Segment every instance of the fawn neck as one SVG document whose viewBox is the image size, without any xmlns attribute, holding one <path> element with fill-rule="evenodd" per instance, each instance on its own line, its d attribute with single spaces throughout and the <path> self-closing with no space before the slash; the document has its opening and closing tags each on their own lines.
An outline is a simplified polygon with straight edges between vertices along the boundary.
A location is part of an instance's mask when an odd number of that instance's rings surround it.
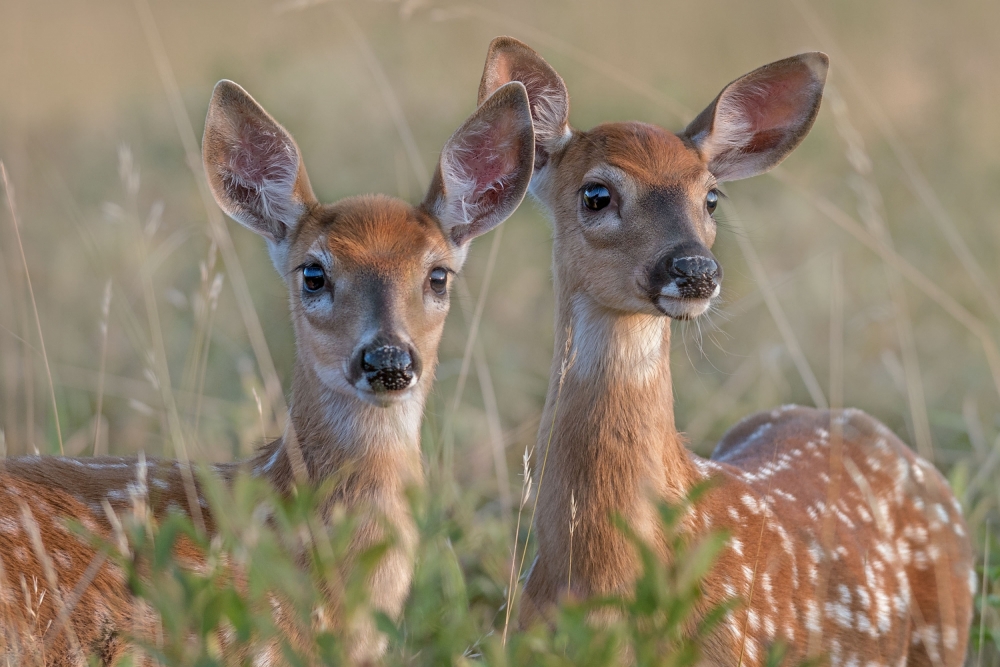
<svg viewBox="0 0 1000 667">
<path fill-rule="evenodd" d="M 628 539 L 611 525 L 611 516 L 620 515 L 640 536 L 665 549 L 657 526 L 656 499 L 683 499 L 696 473 L 675 426 L 670 366 L 670 320 L 663 316 L 615 311 L 597 304 L 582 290 L 563 280 L 557 261 L 555 279 L 557 288 L 556 349 L 538 446 L 540 457 L 544 459 L 551 428 L 547 467 L 549 478 L 539 482 L 538 538 L 557 547 L 548 553 L 569 553 L 557 545 L 568 542 L 572 503 L 578 511 L 574 540 L 587 547 L 577 549 L 572 565 L 574 586 L 590 592 L 608 592 L 626 585 L 630 568 L 608 568 L 607 563 L 630 563 L 636 560 Z"/>
<path fill-rule="evenodd" d="M 310 363 L 298 358 L 293 378 L 290 424 L 294 434 L 288 432 L 280 439 L 262 449 L 255 459 L 253 469 L 284 489 L 295 479 L 297 454 L 288 450 L 297 445 L 309 482 L 316 484 L 338 474 L 345 474 L 350 486 L 375 491 L 391 487 L 402 491 L 406 484 L 418 481 L 420 474 L 420 456 L 419 427 L 427 392 L 416 386 L 411 397 L 388 406 L 376 406 L 348 393 L 332 390 L 322 382 Z M 428 371 L 433 374 L 433 364 Z"/>
</svg>

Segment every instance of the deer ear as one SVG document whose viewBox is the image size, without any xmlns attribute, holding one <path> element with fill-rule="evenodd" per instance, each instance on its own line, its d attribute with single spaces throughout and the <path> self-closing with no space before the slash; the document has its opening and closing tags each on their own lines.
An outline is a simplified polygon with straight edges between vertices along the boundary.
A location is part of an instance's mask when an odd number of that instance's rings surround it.
<svg viewBox="0 0 1000 667">
<path fill-rule="evenodd" d="M 230 217 L 276 244 L 281 243 L 315 199 L 298 148 L 293 139 L 242 87 L 230 81 L 222 80 L 216 86 L 209 106 L 203 140 L 203 162 L 210 187 L 218 204 Z"/>
<path fill-rule="evenodd" d="M 535 168 L 540 169 L 546 165 L 550 155 L 560 147 L 569 136 L 569 96 L 564 82 L 557 72 L 531 48 L 514 38 L 504 36 L 495 38 L 490 45 L 479 90 L 478 103 L 482 104 L 486 98 L 500 87 L 512 81 L 519 81 L 525 86 L 529 99 L 535 135 Z"/>
<path fill-rule="evenodd" d="M 532 174 L 534 143 L 528 97 L 523 84 L 512 82 L 501 87 L 484 101 L 447 142 L 441 154 L 438 166 L 422 207 L 439 219 L 448 237 L 455 246 L 463 247 L 473 238 L 489 231 L 508 218 L 523 200 Z"/>
<path fill-rule="evenodd" d="M 766 65 L 730 83 L 719 95 L 680 135 L 695 146 L 707 163 L 709 170 L 721 181 L 737 180 L 766 172 L 778 164 L 800 143 L 811 128 L 818 113 L 829 64 L 827 54 L 812 51 Z"/>
</svg>

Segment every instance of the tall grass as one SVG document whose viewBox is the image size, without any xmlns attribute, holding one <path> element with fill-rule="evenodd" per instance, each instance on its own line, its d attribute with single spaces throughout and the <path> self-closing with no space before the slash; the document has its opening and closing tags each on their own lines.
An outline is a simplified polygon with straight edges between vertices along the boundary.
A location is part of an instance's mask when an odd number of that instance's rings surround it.
<svg viewBox="0 0 1000 667">
<path fill-rule="evenodd" d="M 828 387 L 842 386 L 843 402 L 878 416 L 947 474 L 962 502 L 980 557 L 981 585 L 969 664 L 992 665 L 1000 659 L 1000 575 L 996 534 L 1000 519 L 1000 326 L 995 148 L 1000 131 L 992 112 L 1000 98 L 990 65 L 1000 59 L 1000 46 L 988 31 L 1000 18 L 1000 8 L 987 2 L 913 9 L 901 0 L 821 6 L 798 0 L 675 6 L 650 1 L 559 3 L 353 2 L 193 6 L 137 0 L 130 6 L 99 2 L 54 10 L 27 1 L 6 5 L 0 39 L 0 153 L 17 209 L 0 208 L 0 438 L 7 454 L 106 451 L 113 454 L 188 455 L 198 461 L 231 461 L 282 432 L 293 345 L 283 290 L 258 239 L 224 220 L 205 188 L 198 156 L 199 127 L 214 81 L 225 76 L 241 82 L 296 135 L 322 200 L 369 191 L 397 192 L 415 201 L 449 132 L 470 112 L 488 39 L 509 32 L 538 48 L 566 78 L 577 125 L 636 118 L 677 130 L 734 77 L 762 63 L 811 47 L 831 52 L 833 89 L 810 137 L 774 176 L 731 185 L 716 251 L 727 272 L 714 334 L 696 341 L 693 329 L 677 329 L 674 364 L 678 420 L 702 454 L 741 416 L 788 401 L 823 405 Z M 546 387 L 553 340 L 549 228 L 530 202 L 492 238 L 473 248 L 441 350 L 437 385 L 423 429 L 435 494 L 420 500 L 422 554 L 404 623 L 385 625 L 400 664 L 484 661 L 499 664 L 605 664 L 628 643 L 641 656 L 640 622 L 589 635 L 578 621 L 594 610 L 568 605 L 550 635 L 502 638 L 522 560 L 530 560 L 531 503 L 512 471 L 527 468 L 520 455 L 534 444 Z M 258 602 L 211 575 L 203 582 L 163 560 L 162 586 L 145 589 L 171 632 L 204 632 L 169 614 L 175 605 L 220 605 L 235 617 Z M 210 553 L 239 553 L 267 491 L 241 488 L 245 522 Z M 163 660 L 223 659 L 222 646 L 205 630 L 197 648 L 164 642 Z M 132 549 L 152 548 L 188 528 L 174 518 L 154 530 L 141 521 L 131 528 Z M 306 575 L 278 565 L 300 605 L 308 606 Z M 120 143 L 130 147 L 131 172 L 143 174 L 135 189 L 118 175 Z M 259 614 L 243 629 L 264 641 L 276 633 Z M 276 547 L 258 552 L 261 562 L 287 563 Z M 830 257 L 839 257 L 841 283 L 831 281 Z"/>
</svg>

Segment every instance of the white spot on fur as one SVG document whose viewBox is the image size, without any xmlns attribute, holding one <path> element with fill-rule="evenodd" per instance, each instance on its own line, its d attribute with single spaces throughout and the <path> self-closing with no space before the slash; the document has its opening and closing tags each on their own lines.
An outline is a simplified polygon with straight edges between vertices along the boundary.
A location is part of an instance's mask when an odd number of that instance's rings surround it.
<svg viewBox="0 0 1000 667">
<path fill-rule="evenodd" d="M 729 542 L 730 548 L 740 556 L 744 556 L 742 543 L 737 537 L 732 537 Z"/>
<path fill-rule="evenodd" d="M 54 550 L 52 553 L 53 557 L 61 570 L 70 570 L 72 566 L 72 558 L 68 553 L 62 550 Z"/>
<path fill-rule="evenodd" d="M 811 632 L 817 633 L 821 631 L 820 618 L 819 611 L 817 606 L 815 600 L 810 599 L 805 602 L 805 627 Z"/>
</svg>

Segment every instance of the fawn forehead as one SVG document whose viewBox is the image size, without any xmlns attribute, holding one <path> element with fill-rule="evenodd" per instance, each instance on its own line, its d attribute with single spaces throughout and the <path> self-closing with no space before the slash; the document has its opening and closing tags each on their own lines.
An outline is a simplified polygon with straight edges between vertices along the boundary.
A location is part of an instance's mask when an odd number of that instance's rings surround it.
<svg viewBox="0 0 1000 667">
<path fill-rule="evenodd" d="M 429 261 L 444 261 L 450 258 L 451 250 L 437 221 L 422 211 L 400 200 L 382 195 L 367 195 L 343 200 L 335 204 L 323 207 L 313 214 L 312 233 L 305 236 L 306 243 L 301 246 L 306 249 L 312 238 L 323 235 L 325 248 L 345 270 L 365 271 L 383 275 L 397 275 L 422 266 Z"/>
<path fill-rule="evenodd" d="M 579 178 L 598 165 L 605 164 L 625 172 L 643 188 L 662 188 L 683 189 L 704 184 L 710 176 L 701 157 L 678 136 L 654 125 L 637 122 L 604 123 L 589 131 L 577 133 L 567 148 L 564 159 L 574 167 L 568 170 Z"/>
</svg>

